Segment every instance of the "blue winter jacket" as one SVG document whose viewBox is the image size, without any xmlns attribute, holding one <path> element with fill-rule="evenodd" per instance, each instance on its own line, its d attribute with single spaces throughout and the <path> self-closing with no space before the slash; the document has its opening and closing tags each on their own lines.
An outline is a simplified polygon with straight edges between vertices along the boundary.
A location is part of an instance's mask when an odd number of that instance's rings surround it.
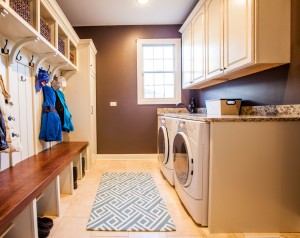
<svg viewBox="0 0 300 238">
<path fill-rule="evenodd" d="M 44 101 L 42 105 L 42 113 L 41 126 L 39 138 L 40 140 L 49 141 L 61 141 L 62 139 L 62 131 L 61 122 L 56 110 L 55 107 L 56 98 L 55 93 L 53 89 L 47 85 L 46 85 L 41 89 L 43 89 L 44 97 Z"/>
</svg>

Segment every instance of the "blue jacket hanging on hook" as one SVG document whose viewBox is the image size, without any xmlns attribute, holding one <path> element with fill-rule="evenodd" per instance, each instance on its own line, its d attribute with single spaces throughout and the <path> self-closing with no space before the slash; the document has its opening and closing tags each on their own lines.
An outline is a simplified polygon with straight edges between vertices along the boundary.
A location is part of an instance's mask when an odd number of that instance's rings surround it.
<svg viewBox="0 0 300 238">
<path fill-rule="evenodd" d="M 40 67 L 36 78 L 35 88 L 37 92 L 39 92 L 43 86 L 47 84 L 49 81 L 50 77 L 47 71 L 41 68 Z"/>
<path fill-rule="evenodd" d="M 58 77 L 54 76 L 53 81 L 52 79 L 51 85 L 55 92 L 56 96 L 56 102 L 55 107 L 60 117 L 60 118 L 62 125 L 62 130 L 69 133 L 70 131 L 74 131 L 74 127 L 72 121 L 72 116 L 67 106 L 64 94 L 60 89 L 62 86 L 63 81 L 64 79 L 62 76 Z"/>
<path fill-rule="evenodd" d="M 42 87 L 44 96 L 44 101 L 42 107 L 42 116 L 40 133 L 39 138 L 40 140 L 49 141 L 61 141 L 62 139 L 62 130 L 60 118 L 55 108 L 56 98 L 56 97 L 55 93 L 53 89 L 47 85 L 46 85 Z"/>
</svg>

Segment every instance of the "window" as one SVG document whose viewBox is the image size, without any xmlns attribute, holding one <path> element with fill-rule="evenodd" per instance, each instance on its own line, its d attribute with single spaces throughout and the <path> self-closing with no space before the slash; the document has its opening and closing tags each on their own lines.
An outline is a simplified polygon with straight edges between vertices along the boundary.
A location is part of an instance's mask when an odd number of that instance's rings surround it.
<svg viewBox="0 0 300 238">
<path fill-rule="evenodd" d="M 181 51 L 180 46 L 181 42 L 180 39 L 137 39 L 137 74 L 138 96 L 138 104 L 175 104 L 181 102 Z"/>
</svg>

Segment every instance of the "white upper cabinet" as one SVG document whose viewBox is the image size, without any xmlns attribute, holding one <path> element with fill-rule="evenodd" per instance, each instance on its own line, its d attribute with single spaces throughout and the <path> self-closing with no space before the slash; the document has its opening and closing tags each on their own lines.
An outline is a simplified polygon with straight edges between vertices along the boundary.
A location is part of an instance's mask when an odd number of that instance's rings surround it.
<svg viewBox="0 0 300 238">
<path fill-rule="evenodd" d="M 247 75 L 291 62 L 290 61 L 290 27 L 291 5 L 290 0 L 204 0 L 199 2 L 195 9 L 204 8 L 203 15 L 204 29 L 195 26 L 193 32 L 198 36 L 192 36 L 193 40 L 205 37 L 205 77 L 200 80 L 196 80 L 188 85 L 183 83 L 183 88 L 202 88 Z M 203 67 L 203 62 L 195 59 L 201 58 L 202 51 L 197 52 L 193 51 L 193 66 L 192 75 L 199 75 L 199 68 Z M 197 14 L 194 10 L 179 31 L 184 33 L 186 28 L 193 20 Z"/>
<path fill-rule="evenodd" d="M 253 9 L 253 1 L 249 0 L 225 0 L 224 3 L 224 61 L 223 70 L 229 71 L 250 63 L 254 63 L 254 57 L 252 49 L 254 49 L 254 32 L 252 28 L 253 24 L 253 15 L 252 17 Z"/>
<path fill-rule="evenodd" d="M 189 87 L 205 79 L 205 26 L 204 22 L 205 18 L 205 11 L 204 7 L 200 7 L 202 8 L 198 9 L 196 14 L 191 21 L 188 27 L 182 32 L 182 38 L 183 72 L 182 88 Z"/>
<path fill-rule="evenodd" d="M 193 78 L 193 83 L 196 83 L 201 81 L 205 79 L 205 10 L 203 6 L 199 11 L 195 17 L 192 22 L 192 44 L 193 46 L 192 49 Z"/>
<path fill-rule="evenodd" d="M 189 87 L 192 82 L 192 31 L 191 24 L 189 24 L 189 25 L 182 34 L 182 86 L 185 87 Z"/>
<path fill-rule="evenodd" d="M 223 65 L 223 14 L 222 10 L 223 6 L 223 0 L 208 0 L 205 5 L 206 11 L 206 43 L 207 41 L 206 48 L 207 52 L 206 57 L 206 78 L 211 78 L 219 75 L 222 73 Z"/>
<path fill-rule="evenodd" d="M 252 36 L 253 32 L 251 28 L 252 12 L 254 2 L 250 0 L 209 0 L 206 2 L 207 22 L 207 32 L 206 36 L 207 42 L 207 63 L 206 80 L 217 76 L 221 76 L 225 73 L 243 66 L 249 63 L 253 62 L 253 53 L 251 50 L 254 37 Z"/>
<path fill-rule="evenodd" d="M 251 4 L 254 2 L 250 0 L 208 0 L 206 4 L 207 18 L 207 70 L 206 79 L 217 77 L 218 76 L 222 78 L 223 74 L 253 62 L 253 52 L 251 51 L 252 47 L 253 32 L 251 28 L 251 16 L 253 7 Z"/>
</svg>

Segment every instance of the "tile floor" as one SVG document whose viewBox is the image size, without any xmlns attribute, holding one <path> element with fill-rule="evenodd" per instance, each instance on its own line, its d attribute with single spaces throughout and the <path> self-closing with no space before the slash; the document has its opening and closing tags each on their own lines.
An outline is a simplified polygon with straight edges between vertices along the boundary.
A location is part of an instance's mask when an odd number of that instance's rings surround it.
<svg viewBox="0 0 300 238">
<path fill-rule="evenodd" d="M 266 238 L 277 238 L 275 237 L 293 238 L 300 237 L 300 233 L 276 234 L 246 234 L 242 233 L 222 234 L 210 234 L 207 228 L 197 226 L 192 220 L 183 207 L 173 187 L 169 185 L 167 181 L 162 176 L 158 168 L 158 164 L 157 160 L 97 160 L 87 172 L 83 179 L 78 181 L 78 186 L 73 195 L 66 195 L 61 197 L 61 216 L 54 219 L 54 224 L 49 237 L 56 238 L 86 238 L 90 237 L 125 238 L 202 238 L 206 237 L 210 238 L 214 237 L 219 238 L 257 238 L 261 237 Z M 176 232 L 113 232 L 87 231 L 86 226 L 96 193 L 103 173 L 113 171 L 117 171 L 121 172 L 128 171 L 142 171 L 151 173 L 164 201 L 175 224 L 176 228 Z"/>
</svg>

